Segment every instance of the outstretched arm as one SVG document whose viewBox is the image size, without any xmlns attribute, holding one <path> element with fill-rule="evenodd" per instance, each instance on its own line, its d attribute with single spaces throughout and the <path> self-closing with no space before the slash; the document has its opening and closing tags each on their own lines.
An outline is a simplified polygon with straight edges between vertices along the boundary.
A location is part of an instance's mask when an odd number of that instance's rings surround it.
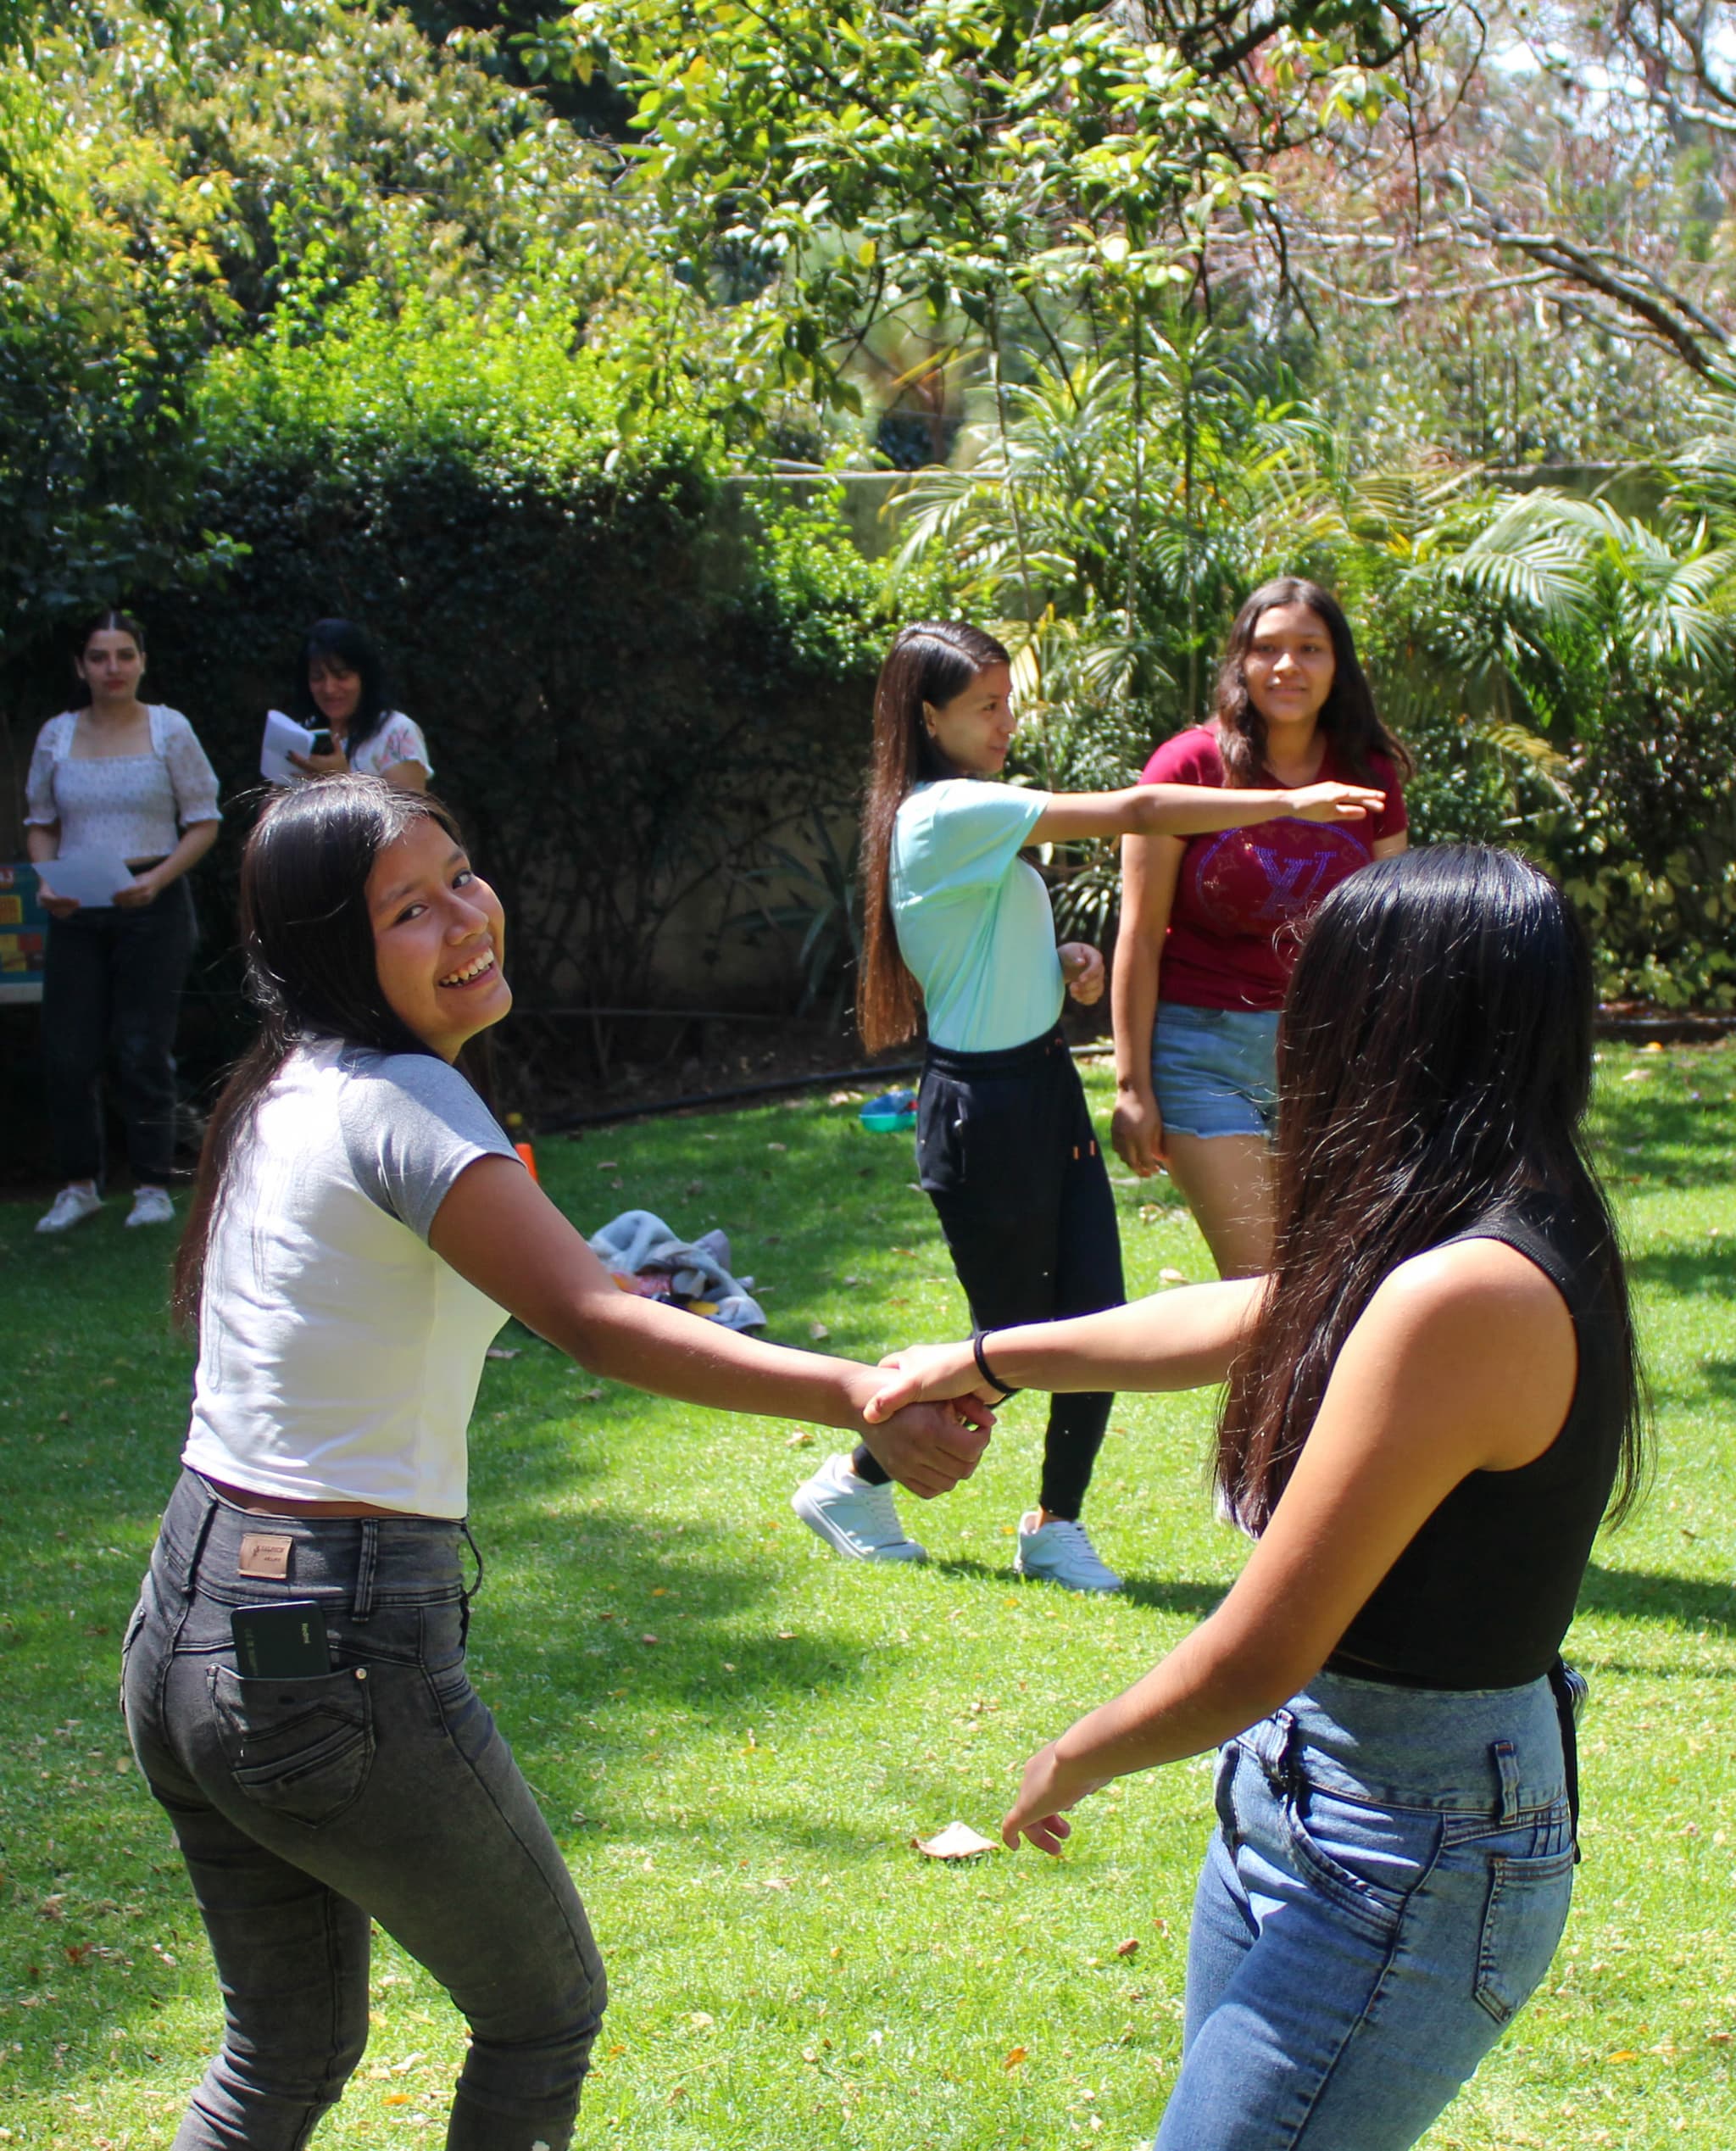
<svg viewBox="0 0 1736 2151">
<path fill-rule="evenodd" d="M 891 1474 L 921 1498 L 941 1494 L 971 1474 L 988 1441 L 993 1416 L 961 1392 L 959 1407 L 921 1405 L 883 1422 L 869 1423 L 865 1407 L 882 1381 L 876 1371 L 852 1362 L 775 1346 L 620 1290 L 575 1228 L 514 1161 L 493 1155 L 478 1159 L 462 1173 L 439 1207 L 428 1238 L 434 1251 L 477 1288 L 590 1371 L 676 1399 L 724 1409 L 799 1418 L 858 1433 Z"/>
<path fill-rule="evenodd" d="M 1057 1392 L 1178 1390 L 1212 1385 L 1226 1379 L 1232 1359 L 1256 1323 L 1266 1279 L 1244 1279 L 1182 1288 L 1098 1313 L 988 1332 L 982 1338 L 983 1352 L 995 1376 L 1010 1389 L 1032 1388 Z M 871 1422 L 915 1401 L 943 1401 L 982 1390 L 973 1344 L 964 1342 L 907 1347 L 882 1361 L 884 1374 L 867 1410 Z"/>
<path fill-rule="evenodd" d="M 1572 1319 L 1555 1286 L 1524 1257 L 1499 1242 L 1477 1240 L 1438 1250 L 1402 1265 L 1379 1289 L 1341 1351 L 1316 1420 L 1269 1525 L 1222 1605 L 1138 1683 L 1082 1719 L 1027 1764 L 1020 1793 L 1002 1828 L 1009 1845 L 1022 1836 L 1053 1853 L 1071 1831 L 1063 1812 L 1110 1779 L 1202 1751 L 1232 1736 L 1276 1707 L 1316 1673 L 1369 1596 L 1438 1503 L 1472 1471 L 1515 1469 L 1540 1455 L 1559 1432 L 1572 1399 L 1577 1361 Z"/>
<path fill-rule="evenodd" d="M 1155 833 L 1186 836 L 1255 825 L 1277 817 L 1296 816 L 1314 821 L 1360 821 L 1383 805 L 1385 794 L 1365 786 L 1326 782 L 1294 789 L 1246 789 L 1188 783 L 1143 784 L 1112 793 L 1055 794 L 1026 840 L 1033 844 Z"/>
</svg>

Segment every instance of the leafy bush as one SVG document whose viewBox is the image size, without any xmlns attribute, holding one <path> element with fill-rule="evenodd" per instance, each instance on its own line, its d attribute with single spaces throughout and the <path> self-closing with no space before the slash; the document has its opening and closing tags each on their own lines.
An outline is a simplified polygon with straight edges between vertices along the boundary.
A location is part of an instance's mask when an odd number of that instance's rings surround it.
<svg viewBox="0 0 1736 2151">
<path fill-rule="evenodd" d="M 570 320 L 553 283 L 537 299 L 485 311 L 415 295 L 394 314 L 365 287 L 329 314 L 320 338 L 303 342 L 291 322 L 214 364 L 197 407 L 209 456 L 188 520 L 222 535 L 235 563 L 219 585 L 173 581 L 148 605 L 153 687 L 192 716 L 232 794 L 253 777 L 264 710 L 285 699 L 304 627 L 336 612 L 364 621 L 395 659 L 402 704 L 426 727 L 439 789 L 464 817 L 515 922 L 515 978 L 525 1003 L 645 1004 L 671 923 L 716 933 L 737 873 L 765 863 L 776 833 L 849 806 L 866 755 L 880 575 L 849 547 L 828 508 L 787 505 L 764 521 L 724 483 L 721 449 L 703 412 L 675 404 L 627 423 L 637 375 L 629 357 L 570 347 Z"/>
</svg>

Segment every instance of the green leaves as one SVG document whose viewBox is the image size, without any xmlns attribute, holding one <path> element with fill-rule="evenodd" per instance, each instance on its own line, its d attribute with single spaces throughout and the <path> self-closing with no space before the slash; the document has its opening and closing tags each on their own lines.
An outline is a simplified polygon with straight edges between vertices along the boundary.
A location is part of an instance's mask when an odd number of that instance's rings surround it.
<svg viewBox="0 0 1736 2151">
<path fill-rule="evenodd" d="M 1203 221 L 1266 196 L 1266 181 L 1232 153 L 1227 93 L 1212 90 L 1171 47 L 1140 40 L 1116 8 L 969 0 L 846 0 L 844 6 L 715 4 L 696 14 L 670 0 L 576 0 L 569 25 L 575 48 L 602 50 L 637 102 L 634 185 L 652 205 L 662 249 L 714 298 L 719 242 L 753 248 L 777 273 L 758 303 L 811 326 L 785 339 L 812 393 L 834 401 L 843 389 L 837 355 L 882 315 L 912 304 L 985 325 L 1006 302 L 1061 309 L 1104 303 L 1121 312 L 1191 277 Z"/>
</svg>

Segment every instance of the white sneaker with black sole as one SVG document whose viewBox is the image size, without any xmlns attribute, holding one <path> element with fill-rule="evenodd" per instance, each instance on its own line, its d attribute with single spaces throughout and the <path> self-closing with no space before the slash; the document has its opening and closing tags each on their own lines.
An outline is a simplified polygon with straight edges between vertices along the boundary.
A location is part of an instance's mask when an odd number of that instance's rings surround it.
<svg viewBox="0 0 1736 2151">
<path fill-rule="evenodd" d="M 68 1185 L 58 1192 L 49 1209 L 36 1223 L 35 1229 L 39 1234 L 63 1234 L 97 1212 L 103 1206 L 102 1200 L 92 1190 Z"/>
<path fill-rule="evenodd" d="M 1019 1522 L 1015 1570 L 1023 1576 L 1051 1581 L 1074 1591 L 1109 1594 L 1122 1588 L 1122 1580 L 1099 1558 L 1082 1523 L 1057 1518 L 1043 1524 L 1039 1510 L 1027 1511 Z"/>
<path fill-rule="evenodd" d="M 848 1558 L 884 1562 L 921 1562 L 926 1559 L 926 1549 L 906 1535 L 897 1513 L 892 1484 L 873 1485 L 854 1472 L 849 1454 L 832 1455 L 792 1496 L 791 1507 L 803 1521 Z"/>
</svg>

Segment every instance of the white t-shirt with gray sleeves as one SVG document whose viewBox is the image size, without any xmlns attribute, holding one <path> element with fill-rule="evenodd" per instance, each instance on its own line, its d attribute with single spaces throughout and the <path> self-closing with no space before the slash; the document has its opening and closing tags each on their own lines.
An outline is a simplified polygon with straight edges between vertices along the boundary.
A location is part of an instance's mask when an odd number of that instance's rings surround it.
<svg viewBox="0 0 1736 2151">
<path fill-rule="evenodd" d="M 511 1142 L 463 1076 L 440 1058 L 328 1041 L 294 1049 L 259 1102 L 251 1126 L 238 1137 L 212 1223 L 205 1267 L 194 1403 L 184 1463 L 209 1476 L 265 1496 L 364 1502 L 408 1513 L 459 1519 L 467 1505 L 467 1429 L 487 1348 L 507 1316 L 431 1251 L 426 1240 L 441 1204 L 465 1167 L 486 1155 L 517 1159 Z"/>
</svg>

